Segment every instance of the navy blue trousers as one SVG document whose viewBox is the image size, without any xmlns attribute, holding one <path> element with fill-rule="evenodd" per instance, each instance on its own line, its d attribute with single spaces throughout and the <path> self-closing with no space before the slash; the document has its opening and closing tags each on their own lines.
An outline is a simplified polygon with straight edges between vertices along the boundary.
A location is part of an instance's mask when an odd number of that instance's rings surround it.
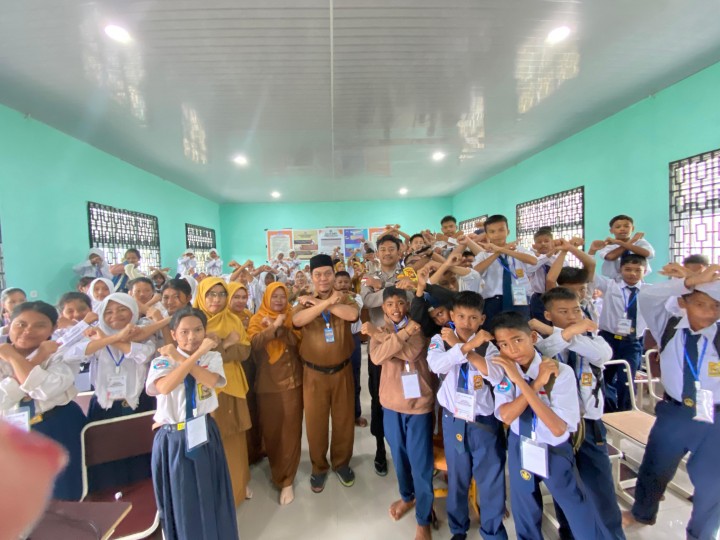
<svg viewBox="0 0 720 540">
<path fill-rule="evenodd" d="M 194 450 L 195 455 L 193 459 L 186 457 L 186 431 L 169 431 L 163 426 L 157 430 L 153 444 L 152 457 L 153 484 L 165 540 L 228 540 L 239 539 L 234 498 L 225 455 L 219 431 L 214 419 L 207 415 L 208 443 Z"/>
<path fill-rule="evenodd" d="M 714 540 L 720 528 L 720 474 L 718 470 L 718 451 L 720 447 L 720 410 L 716 407 L 714 424 L 693 420 L 694 413 L 689 407 L 661 400 L 656 406 L 656 422 L 652 428 L 638 476 L 632 513 L 636 520 L 644 523 L 655 524 L 660 500 L 669 482 L 674 475 L 681 460 L 687 452 L 691 453 L 687 466 L 689 477 L 694 487 L 693 506 L 691 516 L 687 526 L 687 539 Z"/>
<path fill-rule="evenodd" d="M 56 407 L 43 415 L 43 421 L 32 426 L 32 431 L 39 432 L 61 444 L 69 453 L 69 462 L 66 468 L 56 477 L 52 498 L 61 500 L 78 501 L 82 495 L 82 469 L 81 432 L 86 423 L 86 418 L 78 404 L 72 401 L 65 405 Z"/>
<path fill-rule="evenodd" d="M 88 485 L 90 493 L 118 486 L 122 486 L 151 477 L 151 454 L 142 455 L 93 466 L 88 468 Z M 114 401 L 110 409 L 103 409 L 98 402 L 96 396 L 92 396 L 88 410 L 88 422 L 111 419 L 154 410 L 156 406 L 156 398 L 149 397 L 144 390 L 140 394 L 138 407 L 133 410 L 123 401 Z"/>
<path fill-rule="evenodd" d="M 434 494 L 432 482 L 433 478 L 433 451 L 432 444 L 433 414 L 429 413 L 416 415 L 404 414 L 384 408 L 384 433 L 389 445 L 398 481 L 400 495 L 403 501 L 407 502 L 415 500 L 415 514 L 418 525 L 424 526 L 431 524 Z"/>
<path fill-rule="evenodd" d="M 548 448 L 548 478 L 543 479 L 522 470 L 520 459 L 520 437 L 510 431 L 508 443 L 508 457 L 512 510 L 518 540 L 543 540 L 541 527 L 543 507 L 539 481 L 544 483 L 567 517 L 573 534 L 579 540 L 603 539 L 603 535 L 599 530 L 593 505 L 589 501 L 575 467 L 574 455 L 570 443 L 566 441 L 560 445 Z"/>
<path fill-rule="evenodd" d="M 353 334 L 353 336 L 355 347 L 351 356 L 351 362 L 353 371 L 355 398 L 355 417 L 356 419 L 360 417 L 362 413 L 360 400 L 361 384 L 360 385 L 361 370 L 362 352 L 361 345 L 360 334 Z"/>
<path fill-rule="evenodd" d="M 502 294 L 497 296 L 485 299 L 483 311 L 486 317 L 485 321 L 483 324 L 482 328 L 486 330 L 490 329 L 490 323 L 495 316 L 504 311 L 511 311 L 521 313 L 528 320 L 530 316 L 530 310 L 529 306 L 513 306 L 506 310 L 503 309 L 503 298 Z"/>
<path fill-rule="evenodd" d="M 585 419 L 585 439 L 575 456 L 577 469 L 584 486 L 588 498 L 593 504 L 598 521 L 598 525 L 603 533 L 603 538 L 610 540 L 624 540 L 625 536 L 622 526 L 622 517 L 615 493 L 611 465 L 607 449 L 606 430 L 602 420 L 593 420 Z M 557 518 L 560 524 L 560 539 L 566 539 L 574 538 L 569 523 L 560 506 L 556 502 L 555 507 Z"/>
<path fill-rule="evenodd" d="M 494 416 L 478 417 L 483 425 L 467 424 L 463 420 L 455 419 L 447 410 L 443 410 L 442 417 L 445 455 L 448 469 L 448 489 L 447 506 L 448 522 L 452 534 L 467 534 L 470 525 L 468 502 L 468 495 L 471 479 L 475 479 L 478 492 L 478 503 L 481 509 L 480 535 L 486 540 L 507 540 L 508 536 L 503 521 L 505 510 L 505 478 L 506 442 L 501 423 Z M 465 423 L 465 443 L 466 451 L 459 453 L 456 448 L 455 433 L 455 422 Z"/>
<path fill-rule="evenodd" d="M 630 392 L 627 383 L 627 375 L 623 366 L 617 365 L 611 365 L 604 368 L 605 396 L 604 409 L 605 413 L 630 410 L 631 406 Z M 616 339 L 615 334 L 605 331 L 599 331 L 601 335 L 613 350 L 613 359 L 620 359 L 627 360 L 631 368 L 634 388 L 634 379 L 642 361 L 643 345 L 641 340 L 631 336 L 626 336 L 621 339 Z"/>
</svg>

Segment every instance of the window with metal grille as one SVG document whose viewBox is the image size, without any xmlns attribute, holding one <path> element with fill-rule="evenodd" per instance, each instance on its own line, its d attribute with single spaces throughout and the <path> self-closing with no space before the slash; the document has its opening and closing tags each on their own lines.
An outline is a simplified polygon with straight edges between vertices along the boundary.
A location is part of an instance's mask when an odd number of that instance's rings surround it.
<svg viewBox="0 0 720 540">
<path fill-rule="evenodd" d="M 88 201 L 88 221 L 90 240 L 90 246 L 104 249 L 109 264 L 121 263 L 128 248 L 134 248 L 139 250 L 141 254 L 140 265 L 141 272 L 149 273 L 149 267 L 160 267 L 160 245 L 158 223 L 158 218 L 151 215 L 112 207 Z"/>
<path fill-rule="evenodd" d="M 458 230 L 466 234 L 474 232 L 478 228 L 475 224 L 479 221 L 483 221 L 488 218 L 488 214 L 485 214 L 474 218 L 463 220 L 458 223 Z"/>
<path fill-rule="evenodd" d="M 534 234 L 539 228 L 547 226 L 551 227 L 554 239 L 578 237 L 584 238 L 584 186 L 557 193 L 516 205 L 516 216 L 517 238 L 518 242 L 525 247 L 530 248 L 534 242 Z M 579 261 L 573 256 L 567 258 L 569 264 L 579 267 Z"/>
<path fill-rule="evenodd" d="M 187 248 L 193 249 L 197 263 L 197 272 L 205 272 L 205 263 L 209 256 L 209 252 L 211 248 L 216 248 L 216 234 L 214 229 L 186 223 L 186 244 Z"/>
<path fill-rule="evenodd" d="M 692 254 L 701 254 L 706 256 L 712 264 L 720 261 L 720 207 L 720 149 L 669 163 L 669 195 L 670 261 L 681 263 L 684 258 Z"/>
<path fill-rule="evenodd" d="M 3 246 L 2 241 L 2 231 L 0 227 L 0 292 L 6 288 L 6 284 L 4 264 Z"/>
</svg>

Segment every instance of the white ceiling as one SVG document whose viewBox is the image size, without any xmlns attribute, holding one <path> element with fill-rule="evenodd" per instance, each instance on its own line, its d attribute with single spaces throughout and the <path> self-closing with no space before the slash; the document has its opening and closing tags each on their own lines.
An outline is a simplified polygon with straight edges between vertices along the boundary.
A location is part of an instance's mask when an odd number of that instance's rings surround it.
<svg viewBox="0 0 720 540">
<path fill-rule="evenodd" d="M 410 197 L 442 196 L 454 193 L 715 62 L 720 61 L 720 2 L 711 0 L 163 0 L 85 2 L 69 0 L 0 0 L 0 102 L 177 184 L 219 202 L 268 201 L 273 190 L 282 192 L 282 201 L 326 201 L 394 198 L 399 187 L 407 187 Z M 128 46 L 111 41 L 102 30 L 110 23 L 126 27 L 134 39 Z M 554 46 L 545 42 L 549 31 L 563 24 L 573 30 L 568 40 Z M 251 164 L 239 169 L 230 158 L 244 152 Z M 430 159 L 436 149 L 449 155 L 441 164 Z"/>
</svg>

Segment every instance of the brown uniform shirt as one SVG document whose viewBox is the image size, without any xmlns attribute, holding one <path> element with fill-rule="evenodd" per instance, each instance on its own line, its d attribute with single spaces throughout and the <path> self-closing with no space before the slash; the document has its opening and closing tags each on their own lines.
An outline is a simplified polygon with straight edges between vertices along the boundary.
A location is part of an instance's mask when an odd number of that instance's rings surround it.
<svg viewBox="0 0 720 540">
<path fill-rule="evenodd" d="M 330 314 L 329 318 L 334 337 L 334 343 L 326 343 L 325 334 L 326 323 L 322 315 L 320 315 L 302 328 L 302 339 L 300 347 L 300 355 L 303 360 L 324 367 L 331 367 L 340 364 L 351 356 L 355 346 L 351 330 L 352 323 Z M 359 306 L 348 294 L 340 303 L 354 306 L 359 311 Z M 299 304 L 293 308 L 293 315 L 307 308 Z M 316 292 L 314 297 L 319 298 Z"/>
<path fill-rule="evenodd" d="M 277 332 L 271 327 L 253 336 L 252 341 L 253 357 L 257 366 L 255 389 L 256 393 L 276 393 L 296 388 L 302 385 L 303 375 L 303 368 L 300 360 L 298 348 L 299 340 L 296 335 L 283 326 Z M 269 364 L 269 356 L 265 349 L 266 344 L 276 337 L 282 339 L 286 344 L 283 354 L 274 364 Z"/>
<path fill-rule="evenodd" d="M 390 322 L 370 340 L 370 358 L 375 365 L 382 365 L 382 371 L 379 389 L 379 397 L 381 405 L 385 408 L 404 414 L 424 414 L 432 411 L 434 407 L 437 380 L 428 367 L 427 358 L 427 342 L 421 331 L 405 340 L 407 333 L 403 331 L 396 333 Z M 402 381 L 402 373 L 406 371 L 406 365 L 418 373 L 421 397 L 410 399 L 404 397 Z"/>
</svg>

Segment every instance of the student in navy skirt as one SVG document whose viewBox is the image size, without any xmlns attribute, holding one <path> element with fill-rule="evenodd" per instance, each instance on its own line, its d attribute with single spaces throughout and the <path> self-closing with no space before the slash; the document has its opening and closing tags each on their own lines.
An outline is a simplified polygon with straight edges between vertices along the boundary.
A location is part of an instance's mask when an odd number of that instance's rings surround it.
<svg viewBox="0 0 720 540">
<path fill-rule="evenodd" d="M 212 350 L 218 345 L 211 339 L 205 337 L 206 317 L 201 311 L 186 306 L 175 313 L 170 324 L 172 336 L 178 346 L 166 345 L 160 349 L 160 356 L 152 361 L 146 385 L 147 394 L 157 396 L 156 431 L 152 454 L 152 471 L 156 500 L 166 540 L 230 540 L 238 538 L 237 524 L 233 494 L 225 454 L 217 425 L 209 414 L 219 407 L 215 389 L 226 385 L 221 354 Z"/>
<path fill-rule="evenodd" d="M 86 419 L 81 409 L 73 400 L 77 393 L 74 384 L 75 375 L 79 372 L 80 360 L 58 351 L 59 347 L 57 342 L 49 340 L 55 330 L 58 317 L 56 309 L 43 301 L 22 303 L 13 310 L 7 343 L 0 344 L 0 411 L 6 420 L 25 429 L 36 431 L 53 439 L 65 447 L 69 455 L 69 463 L 56 480 L 52 498 L 66 500 L 79 500 L 82 490 L 80 434 Z"/>
</svg>

